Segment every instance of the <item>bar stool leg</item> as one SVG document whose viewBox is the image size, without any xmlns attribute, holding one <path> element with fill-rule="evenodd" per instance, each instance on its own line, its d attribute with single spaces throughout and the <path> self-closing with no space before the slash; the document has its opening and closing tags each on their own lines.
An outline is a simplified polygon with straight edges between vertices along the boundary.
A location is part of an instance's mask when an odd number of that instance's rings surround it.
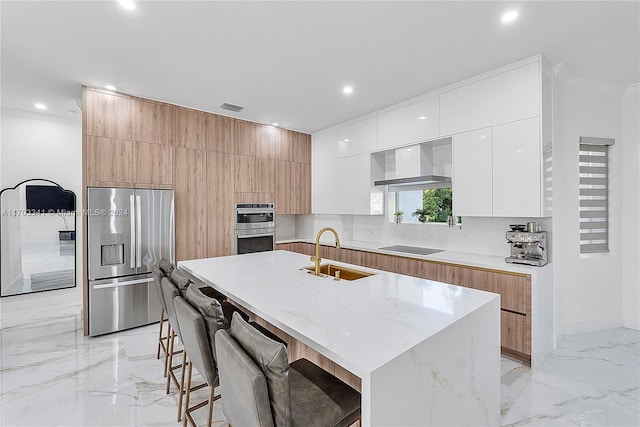
<svg viewBox="0 0 640 427">
<path fill-rule="evenodd" d="M 184 388 L 185 372 L 185 368 L 187 365 L 187 357 L 186 348 L 183 351 L 183 357 L 181 373 L 181 378 L 179 390 L 178 414 L 177 421 L 180 422 L 182 418 L 182 413 L 183 393 L 185 392 Z"/>
<path fill-rule="evenodd" d="M 175 339 L 176 335 L 175 332 L 172 331 L 170 342 L 169 356 L 168 357 L 167 375 L 166 394 L 169 394 L 170 390 L 171 373 L 170 371 L 172 367 L 173 356 Z"/>
<path fill-rule="evenodd" d="M 171 336 L 173 333 L 170 322 L 169 324 L 168 322 L 167 329 L 167 339 L 166 346 L 167 350 L 165 354 L 164 372 L 163 376 L 167 378 L 168 372 L 169 357 L 170 353 L 169 351 Z"/>
<path fill-rule="evenodd" d="M 189 404 L 191 388 L 192 368 L 192 363 L 188 361 L 188 376 L 185 401 L 185 410 L 183 422 L 183 427 L 187 427 L 187 421 L 190 415 L 189 412 Z"/>
<path fill-rule="evenodd" d="M 216 399 L 214 399 L 214 387 L 210 386 L 209 404 L 208 419 L 208 427 L 211 427 L 212 425 L 213 406 Z"/>
<path fill-rule="evenodd" d="M 158 361 L 160 357 L 160 353 L 164 337 L 162 335 L 165 318 L 164 320 L 164 309 L 165 308 L 161 307 L 161 311 L 160 324 L 158 340 L 157 355 L 157 357 Z"/>
</svg>

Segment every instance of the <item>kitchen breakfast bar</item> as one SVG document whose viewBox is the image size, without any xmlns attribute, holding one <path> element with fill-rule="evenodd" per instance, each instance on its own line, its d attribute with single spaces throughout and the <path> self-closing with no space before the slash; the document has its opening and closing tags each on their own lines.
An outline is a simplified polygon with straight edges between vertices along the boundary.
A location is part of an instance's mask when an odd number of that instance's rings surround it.
<svg viewBox="0 0 640 427">
<path fill-rule="evenodd" d="M 361 379 L 362 407 L 362 425 L 369 426 L 451 425 L 499 425 L 500 419 L 500 295 L 452 285 L 326 260 L 322 262 L 371 274 L 354 280 L 336 280 L 329 276 L 317 276 L 305 268 L 313 265 L 308 256 L 286 251 L 272 251 L 249 254 L 183 261 L 178 266 L 198 279 L 226 295 L 233 301 Z"/>
</svg>

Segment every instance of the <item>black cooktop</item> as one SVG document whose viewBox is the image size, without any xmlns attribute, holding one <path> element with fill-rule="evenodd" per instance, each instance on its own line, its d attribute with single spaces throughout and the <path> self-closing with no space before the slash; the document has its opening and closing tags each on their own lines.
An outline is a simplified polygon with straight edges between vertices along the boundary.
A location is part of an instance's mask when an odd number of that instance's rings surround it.
<svg viewBox="0 0 640 427">
<path fill-rule="evenodd" d="M 444 250 L 430 248 L 418 247 L 399 245 L 382 247 L 378 249 L 385 250 L 399 252 L 415 254 L 422 255 L 429 255 L 441 252 Z"/>
</svg>

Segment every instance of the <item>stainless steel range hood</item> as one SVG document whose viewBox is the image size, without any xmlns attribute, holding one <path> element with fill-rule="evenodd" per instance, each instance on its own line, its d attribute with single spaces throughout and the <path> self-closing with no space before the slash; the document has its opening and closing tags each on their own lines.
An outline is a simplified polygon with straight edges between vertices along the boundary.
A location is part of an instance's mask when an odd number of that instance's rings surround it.
<svg viewBox="0 0 640 427">
<path fill-rule="evenodd" d="M 451 178 L 446 176 L 434 175 L 423 175 L 421 176 L 409 177 L 392 179 L 380 180 L 374 182 L 374 186 L 388 186 L 388 190 L 392 192 L 403 191 L 408 191 L 451 187 Z"/>
</svg>

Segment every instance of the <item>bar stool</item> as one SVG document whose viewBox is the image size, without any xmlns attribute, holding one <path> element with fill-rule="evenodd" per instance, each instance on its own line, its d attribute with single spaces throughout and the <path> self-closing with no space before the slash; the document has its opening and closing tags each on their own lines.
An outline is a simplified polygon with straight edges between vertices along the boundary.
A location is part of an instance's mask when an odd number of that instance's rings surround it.
<svg viewBox="0 0 640 427">
<path fill-rule="evenodd" d="M 360 419 L 361 409 L 361 395 L 354 389 L 306 359 L 301 359 L 289 364 L 287 360 L 287 352 L 284 346 L 265 337 L 238 316 L 234 315 L 229 330 L 218 330 L 215 341 L 224 413 L 230 424 L 238 426 L 265 426 L 269 425 L 282 426 L 333 426 L 347 427 Z"/>
<path fill-rule="evenodd" d="M 194 287 L 187 289 L 186 298 L 176 297 L 174 301 L 176 315 L 182 331 L 183 343 L 188 358 L 185 366 L 188 371 L 185 402 L 183 426 L 187 426 L 187 420 L 193 427 L 197 426 L 191 414 L 194 411 L 207 405 L 209 410 L 207 425 L 210 427 L 213 413 L 213 403 L 221 397 L 214 395 L 215 387 L 219 385 L 217 367 L 215 362 L 214 341 L 216 332 L 219 328 L 228 327 L 228 323 L 225 318 L 220 303 L 216 300 L 205 296 Z M 191 391 L 195 389 L 191 387 L 193 370 L 194 366 L 205 381 L 204 386 L 210 386 L 209 399 L 191 407 L 190 406 Z"/>
<path fill-rule="evenodd" d="M 164 276 L 163 270 L 153 264 L 152 269 L 152 276 L 154 280 L 154 287 L 161 306 L 160 325 L 159 329 L 157 349 L 157 359 L 161 358 L 160 357 L 161 350 L 165 356 L 165 362 L 166 360 L 168 339 L 169 335 L 167 331 L 167 336 L 163 335 L 163 329 L 166 318 L 165 315 L 166 311 L 165 306 L 166 306 L 162 292 L 162 288 L 161 281 Z M 166 362 L 165 364 L 165 377 L 166 375 Z M 166 327 L 169 328 L 168 322 Z"/>
</svg>

